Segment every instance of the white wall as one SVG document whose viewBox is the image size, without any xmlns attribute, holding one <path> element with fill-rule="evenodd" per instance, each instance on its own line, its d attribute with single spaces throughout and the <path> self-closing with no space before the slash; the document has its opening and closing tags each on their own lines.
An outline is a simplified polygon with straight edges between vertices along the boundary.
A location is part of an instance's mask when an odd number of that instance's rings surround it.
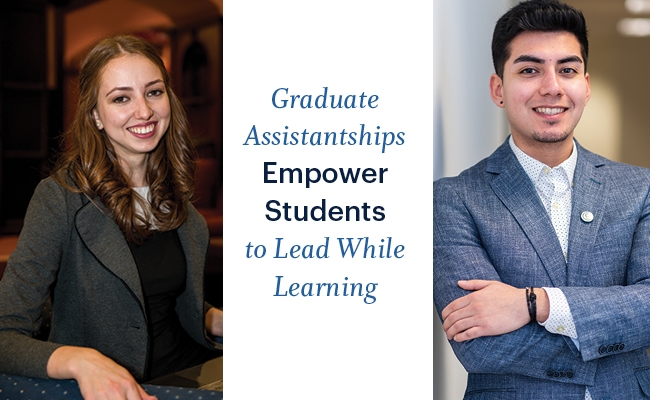
<svg viewBox="0 0 650 400">
<path fill-rule="evenodd" d="M 575 137 L 583 147 L 600 155 L 616 161 L 622 161 L 621 148 L 623 136 L 622 127 L 622 105 L 619 92 L 620 88 L 608 80 L 606 76 L 602 76 L 597 73 L 591 75 L 591 97 L 581 119 L 574 132 Z"/>
<path fill-rule="evenodd" d="M 434 143 L 434 177 L 456 175 L 493 152 L 509 133 L 504 113 L 491 101 L 489 93 L 489 79 L 493 71 L 491 56 L 491 43 L 492 33 L 496 20 L 515 2 L 511 0 L 440 0 L 434 18 L 434 26 L 438 33 L 436 37 L 440 38 L 437 55 L 440 89 L 436 95 L 436 108 L 434 113 L 436 132 Z M 437 325 L 434 331 L 434 380 L 436 400 L 462 400 L 466 384 L 467 374 L 456 358 L 445 338 L 438 319 L 434 319 Z"/>
</svg>

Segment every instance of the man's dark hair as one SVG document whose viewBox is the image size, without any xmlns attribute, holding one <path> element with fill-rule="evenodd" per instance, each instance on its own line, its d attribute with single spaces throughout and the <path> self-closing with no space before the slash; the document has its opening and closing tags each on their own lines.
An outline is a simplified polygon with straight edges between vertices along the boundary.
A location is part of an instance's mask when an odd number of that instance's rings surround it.
<svg viewBox="0 0 650 400">
<path fill-rule="evenodd" d="M 588 52 L 588 44 L 586 24 L 583 14 L 574 8 L 557 0 L 528 0 L 520 3 L 513 7 L 498 20 L 494 30 L 492 42 L 492 55 L 495 71 L 499 77 L 503 78 L 503 74 L 506 62 L 510 56 L 511 50 L 510 45 L 513 39 L 522 32 L 530 31 L 549 32 L 559 32 L 564 31 L 574 34 L 580 44 L 582 57 L 584 61 L 586 71 Z"/>
</svg>

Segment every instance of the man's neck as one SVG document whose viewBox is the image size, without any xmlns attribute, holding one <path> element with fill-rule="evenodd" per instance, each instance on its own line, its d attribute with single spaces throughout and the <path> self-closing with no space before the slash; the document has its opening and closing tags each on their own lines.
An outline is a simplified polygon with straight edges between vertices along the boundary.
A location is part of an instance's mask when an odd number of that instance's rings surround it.
<svg viewBox="0 0 650 400">
<path fill-rule="evenodd" d="M 513 140 L 518 148 L 522 150 L 526 154 L 552 168 L 559 165 L 571 156 L 573 148 L 573 134 L 571 134 L 563 141 L 551 143 L 522 139 L 513 135 Z"/>
</svg>

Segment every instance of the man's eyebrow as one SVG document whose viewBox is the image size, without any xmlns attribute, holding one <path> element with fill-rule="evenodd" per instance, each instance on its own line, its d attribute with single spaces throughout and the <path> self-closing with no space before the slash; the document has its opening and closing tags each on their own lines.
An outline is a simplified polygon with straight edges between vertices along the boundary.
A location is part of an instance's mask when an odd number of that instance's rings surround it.
<svg viewBox="0 0 650 400">
<path fill-rule="evenodd" d="M 521 55 L 514 60 L 513 63 L 514 64 L 521 62 L 531 62 L 535 63 L 544 64 L 545 61 L 541 58 L 530 55 Z"/>
<path fill-rule="evenodd" d="M 569 56 L 562 59 L 558 60 L 558 64 L 570 63 L 572 62 L 583 63 L 583 61 L 579 56 L 573 55 L 575 56 Z"/>
<path fill-rule="evenodd" d="M 544 64 L 545 60 L 541 59 L 541 58 L 530 55 L 521 55 L 514 60 L 513 63 L 514 64 L 521 62 L 531 62 L 540 64 Z M 556 63 L 561 64 L 570 63 L 572 62 L 583 63 L 582 59 L 579 56 L 573 55 L 561 59 Z"/>
</svg>

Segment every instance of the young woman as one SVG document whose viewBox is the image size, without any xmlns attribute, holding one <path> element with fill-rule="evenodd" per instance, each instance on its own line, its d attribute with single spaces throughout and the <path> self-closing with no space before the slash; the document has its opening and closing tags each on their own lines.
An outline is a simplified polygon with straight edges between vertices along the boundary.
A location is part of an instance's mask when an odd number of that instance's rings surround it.
<svg viewBox="0 0 650 400">
<path fill-rule="evenodd" d="M 79 77 L 79 103 L 74 120 L 64 137 L 64 148 L 52 175 L 38 185 L 28 208 L 18 244 L 8 262 L 4 277 L 0 282 L 0 372 L 44 378 L 77 379 L 84 398 L 150 399 L 138 383 L 195 365 L 220 355 L 220 345 L 212 339 L 222 335 L 222 312 L 203 302 L 203 272 L 209 237 L 206 223 L 190 202 L 194 188 L 194 153 L 185 112 L 171 89 L 169 76 L 156 50 L 144 40 L 130 36 L 119 36 L 102 40 L 93 48 L 83 63 Z M 39 326 L 41 311 L 49 298 L 52 302 L 52 322 L 49 340 L 45 342 L 32 338 Z"/>
</svg>

